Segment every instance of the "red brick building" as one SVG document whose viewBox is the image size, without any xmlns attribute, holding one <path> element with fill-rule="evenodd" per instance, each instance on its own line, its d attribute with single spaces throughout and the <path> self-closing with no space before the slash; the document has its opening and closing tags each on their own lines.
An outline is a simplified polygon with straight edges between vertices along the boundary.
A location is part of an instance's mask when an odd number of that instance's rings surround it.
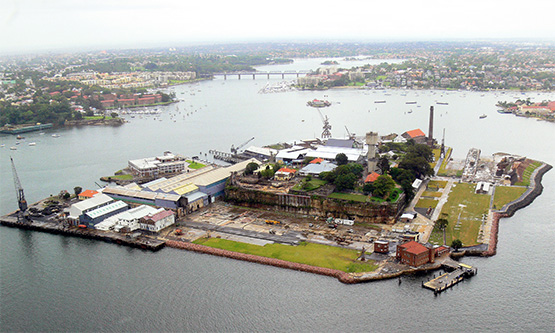
<svg viewBox="0 0 555 333">
<path fill-rule="evenodd" d="M 374 252 L 377 253 L 381 253 L 385 254 L 389 253 L 389 242 L 385 241 L 377 240 L 374 243 Z"/>
<path fill-rule="evenodd" d="M 415 241 L 410 241 L 404 244 L 397 246 L 396 256 L 400 261 L 400 262 L 408 265 L 416 267 L 425 264 L 429 262 L 433 262 L 434 255 L 434 251 Z"/>
</svg>

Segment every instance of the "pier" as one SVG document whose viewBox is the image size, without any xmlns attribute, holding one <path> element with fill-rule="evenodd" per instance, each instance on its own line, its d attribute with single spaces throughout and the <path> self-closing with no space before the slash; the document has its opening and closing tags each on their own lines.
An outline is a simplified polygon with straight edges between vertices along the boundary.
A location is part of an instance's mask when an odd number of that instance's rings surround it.
<svg viewBox="0 0 555 333">
<path fill-rule="evenodd" d="M 445 273 L 427 282 L 422 282 L 422 287 L 432 290 L 436 294 L 441 292 L 449 288 L 462 281 L 466 278 L 473 276 L 477 274 L 477 268 L 462 263 L 458 263 L 450 260 L 443 263 L 443 268 L 447 270 L 452 270 L 451 272 Z"/>
<path fill-rule="evenodd" d="M 4 226 L 23 229 L 64 235 L 98 240 L 138 248 L 154 251 L 157 251 L 165 246 L 165 242 L 154 238 L 146 237 L 139 233 L 129 235 L 113 232 L 106 232 L 88 228 L 80 228 L 73 226 L 67 226 L 61 223 L 46 221 L 42 221 L 35 219 L 18 221 L 16 215 L 7 215 L 0 217 L 0 224 Z"/>
</svg>

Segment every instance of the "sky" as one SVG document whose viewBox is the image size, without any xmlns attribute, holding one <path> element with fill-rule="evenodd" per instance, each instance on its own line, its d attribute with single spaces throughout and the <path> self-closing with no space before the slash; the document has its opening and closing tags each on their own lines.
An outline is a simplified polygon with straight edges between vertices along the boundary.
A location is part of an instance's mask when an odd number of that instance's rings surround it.
<svg viewBox="0 0 555 333">
<path fill-rule="evenodd" d="M 366 41 L 402 40 L 517 39 L 521 40 L 536 39 L 555 40 L 555 0 L 502 1 L 498 0 L 379 0 L 318 0 L 237 0 L 233 1 L 205 0 L 0 0 L 0 54 L 62 49 L 140 48 L 154 46 L 178 46 L 205 43 L 276 41 L 331 40 Z"/>
</svg>

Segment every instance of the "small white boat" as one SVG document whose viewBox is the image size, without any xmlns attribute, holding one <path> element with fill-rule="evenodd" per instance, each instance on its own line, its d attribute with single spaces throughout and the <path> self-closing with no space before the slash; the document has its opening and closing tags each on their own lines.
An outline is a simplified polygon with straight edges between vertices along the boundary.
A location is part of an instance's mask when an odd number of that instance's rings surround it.
<svg viewBox="0 0 555 333">
<path fill-rule="evenodd" d="M 10 150 L 16 150 L 18 149 L 14 146 L 10 147 Z"/>
<path fill-rule="evenodd" d="M 483 114 L 478 117 L 481 119 L 483 119 L 487 117 L 487 115 L 485 114 Z"/>
<path fill-rule="evenodd" d="M 52 137 L 57 138 L 61 136 L 58 134 L 52 134 Z"/>
<path fill-rule="evenodd" d="M 35 142 L 31 142 L 30 144 L 29 142 L 29 146 L 36 146 L 36 143 Z"/>
</svg>

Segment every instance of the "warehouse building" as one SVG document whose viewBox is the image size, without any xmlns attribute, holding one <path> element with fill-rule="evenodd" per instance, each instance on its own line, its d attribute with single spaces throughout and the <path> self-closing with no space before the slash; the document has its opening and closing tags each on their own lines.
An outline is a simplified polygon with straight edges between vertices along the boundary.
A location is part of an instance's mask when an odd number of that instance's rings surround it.
<svg viewBox="0 0 555 333">
<path fill-rule="evenodd" d="M 95 226 L 96 229 L 105 231 L 112 230 L 119 232 L 127 232 L 134 231 L 140 228 L 139 221 L 142 218 L 150 214 L 155 214 L 159 210 L 151 206 L 145 205 L 140 206 L 136 207 L 112 216 L 97 224 Z"/>
<path fill-rule="evenodd" d="M 125 202 L 121 201 L 113 201 L 111 203 L 87 212 L 80 216 L 80 224 L 85 225 L 88 227 L 93 227 L 100 222 L 109 217 L 117 214 L 127 210 L 129 207 Z"/>
<path fill-rule="evenodd" d="M 114 199 L 104 194 L 100 193 L 91 198 L 81 201 L 72 205 L 69 210 L 69 214 L 68 219 L 75 225 L 79 224 L 81 216 L 87 212 L 92 211 L 96 209 L 110 204 L 114 202 Z"/>
</svg>

